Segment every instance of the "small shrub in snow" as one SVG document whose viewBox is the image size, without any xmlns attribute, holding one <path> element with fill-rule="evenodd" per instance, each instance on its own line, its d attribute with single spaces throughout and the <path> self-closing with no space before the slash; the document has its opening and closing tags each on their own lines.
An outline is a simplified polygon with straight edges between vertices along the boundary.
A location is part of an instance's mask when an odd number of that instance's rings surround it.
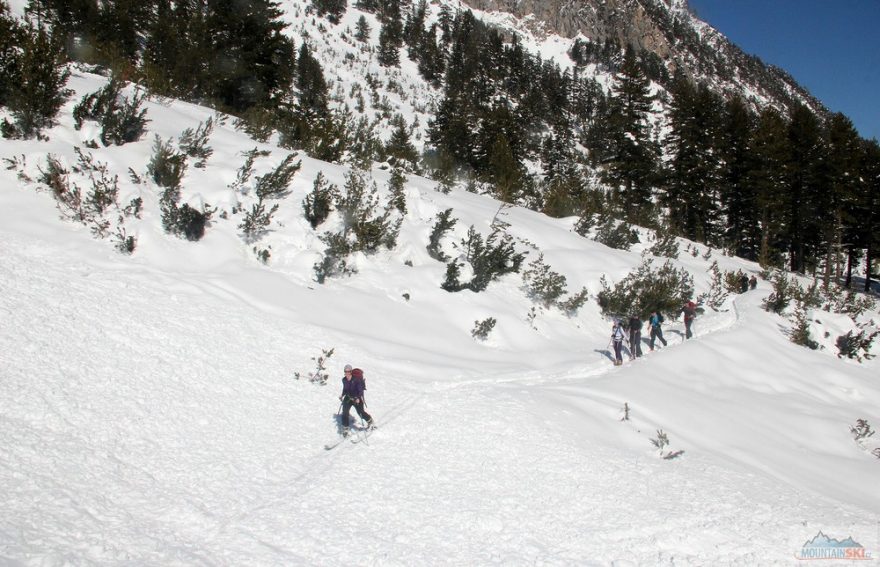
<svg viewBox="0 0 880 567">
<path fill-rule="evenodd" d="M 268 264 L 271 254 L 270 252 L 271 246 L 264 248 L 260 248 L 255 245 L 252 249 L 255 255 L 260 262 L 264 264 Z"/>
<path fill-rule="evenodd" d="M 339 198 L 338 188 L 327 181 L 322 172 L 318 172 L 314 182 L 312 191 L 305 197 L 302 204 L 305 217 L 309 222 L 312 228 L 315 229 L 325 221 L 333 210 L 333 202 Z"/>
<path fill-rule="evenodd" d="M 260 238 L 266 231 L 271 222 L 272 217 L 279 207 L 279 205 L 275 204 L 267 210 L 265 202 L 261 199 L 253 205 L 250 211 L 246 211 L 244 218 L 238 228 L 242 231 L 245 241 L 252 242 Z"/>
<path fill-rule="evenodd" d="M 716 311 L 720 308 L 729 296 L 729 292 L 725 282 L 725 276 L 719 268 L 717 261 L 714 261 L 709 269 L 712 275 L 709 290 L 698 298 L 697 302 L 705 304 Z"/>
<path fill-rule="evenodd" d="M 850 429 L 855 441 L 860 444 L 864 440 L 874 435 L 876 433 L 865 419 L 858 419 L 855 426 L 851 426 Z"/>
<path fill-rule="evenodd" d="M 681 456 L 684 452 L 683 450 L 673 451 L 664 451 L 669 445 L 669 440 L 667 435 L 662 429 L 657 431 L 657 437 L 649 441 L 657 448 L 661 457 L 666 460 L 671 460 Z"/>
<path fill-rule="evenodd" d="M 815 350 L 819 348 L 819 344 L 811 337 L 809 329 L 809 321 L 807 317 L 807 310 L 805 305 L 799 304 L 795 314 L 795 325 L 791 331 L 790 340 L 794 343 Z"/>
<path fill-rule="evenodd" d="M 667 434 L 662 430 L 657 430 L 657 435 L 656 439 L 651 439 L 651 442 L 660 452 L 662 455 L 663 450 L 668 446 L 669 442 Z"/>
<path fill-rule="evenodd" d="M 773 277 L 772 282 L 774 291 L 763 301 L 762 306 L 766 311 L 781 314 L 787 309 L 792 299 L 797 284 L 790 280 L 781 272 L 777 272 Z"/>
<path fill-rule="evenodd" d="M 346 260 L 347 256 L 353 252 L 375 253 L 382 246 L 391 249 L 397 245 L 397 239 L 403 219 L 399 217 L 395 222 L 391 219 L 393 208 L 388 205 L 380 215 L 376 211 L 379 205 L 379 195 L 375 182 L 368 191 L 365 173 L 353 170 L 348 173 L 343 191 L 336 200 L 336 208 L 342 217 L 342 230 L 338 232 L 328 232 L 320 237 L 327 246 L 322 260 L 314 265 L 316 282 L 323 283 L 328 277 L 353 273 Z"/>
<path fill-rule="evenodd" d="M 137 242 L 136 238 L 127 234 L 123 226 L 118 226 L 116 234 L 114 236 L 116 249 L 121 253 L 127 255 L 131 255 L 135 250 Z"/>
<path fill-rule="evenodd" d="M 271 223 L 272 217 L 279 209 L 279 205 L 275 204 L 268 209 L 265 201 L 266 199 L 279 198 L 287 193 L 289 184 L 292 177 L 300 167 L 300 162 L 292 164 L 293 155 L 289 155 L 275 170 L 263 176 L 257 178 L 255 186 L 255 193 L 257 197 L 257 202 L 253 204 L 251 210 L 245 212 L 244 218 L 239 226 L 246 242 L 251 243 L 260 238 L 266 231 Z M 263 250 L 257 256 L 266 264 L 269 256 L 267 251 Z"/>
<path fill-rule="evenodd" d="M 475 325 L 471 333 L 474 338 L 480 340 L 485 341 L 490 333 L 494 328 L 497 322 L 495 318 L 490 317 L 482 321 L 475 321 Z"/>
<path fill-rule="evenodd" d="M 639 242 L 638 233 L 633 229 L 629 228 L 627 223 L 619 221 L 609 216 L 604 219 L 598 227 L 596 233 L 595 240 L 611 248 L 622 250 L 629 250 L 635 244 Z"/>
<path fill-rule="evenodd" d="M 427 250 L 430 257 L 441 262 L 446 262 L 449 258 L 440 248 L 440 244 L 443 236 L 455 226 L 457 219 L 451 218 L 453 208 L 449 208 L 437 215 L 437 219 L 432 229 Z"/>
<path fill-rule="evenodd" d="M 163 142 L 158 135 L 154 138 L 153 153 L 147 167 L 147 171 L 153 181 L 160 187 L 168 189 L 178 189 L 182 183 L 182 179 L 187 167 L 186 156 L 174 150 L 169 141 Z"/>
<path fill-rule="evenodd" d="M 201 169 L 205 167 L 207 159 L 213 154 L 213 149 L 207 145 L 210 136 L 213 131 L 214 125 L 213 118 L 209 117 L 204 123 L 200 123 L 196 130 L 189 128 L 185 129 L 179 138 L 178 145 L 180 149 L 186 156 L 196 159 L 193 167 Z"/>
<path fill-rule="evenodd" d="M 826 294 L 826 301 L 822 308 L 827 311 L 846 314 L 855 319 L 868 311 L 875 309 L 876 305 L 876 301 L 869 296 L 848 289 L 844 290 L 840 286 L 832 285 Z"/>
<path fill-rule="evenodd" d="M 740 270 L 735 271 L 724 271 L 724 286 L 729 293 L 737 293 L 735 294 L 743 293 L 748 290 L 747 284 L 744 289 L 743 282 L 749 280 L 745 273 Z M 717 265 L 717 261 L 713 261 L 713 265 Z"/>
<path fill-rule="evenodd" d="M 399 211 L 401 215 L 407 214 L 407 208 L 405 192 L 405 183 L 406 179 L 400 167 L 395 166 L 392 170 L 389 182 L 389 189 L 391 194 L 390 205 Z"/>
<path fill-rule="evenodd" d="M 140 219 L 143 206 L 143 200 L 140 196 L 132 199 L 129 203 L 123 210 L 124 215 L 130 217 L 132 216 L 136 218 Z"/>
<path fill-rule="evenodd" d="M 846 357 L 850 359 L 856 359 L 859 363 L 864 359 L 869 359 L 873 356 L 870 353 L 874 340 L 880 332 L 876 331 L 870 334 L 863 330 L 854 335 L 852 330 L 843 335 L 838 337 L 836 341 L 836 345 L 838 349 L 838 358 Z"/>
<path fill-rule="evenodd" d="M 228 187 L 235 192 L 243 192 L 244 186 L 250 179 L 254 171 L 254 163 L 257 157 L 268 157 L 271 153 L 267 151 L 261 151 L 254 147 L 251 151 L 244 152 L 245 160 L 244 164 L 238 169 L 236 180 Z"/>
<path fill-rule="evenodd" d="M 548 308 L 555 304 L 560 297 L 566 293 L 567 282 L 564 276 L 553 271 L 544 261 L 544 256 L 542 252 L 529 266 L 523 273 L 523 279 L 526 284 L 528 296 L 533 300 Z"/>
<path fill-rule="evenodd" d="M 586 303 L 589 298 L 589 293 L 586 287 L 583 287 L 578 293 L 571 295 L 565 300 L 557 303 L 557 306 L 562 312 L 571 317 L 577 314 L 580 308 Z"/>
<path fill-rule="evenodd" d="M 792 288 L 793 297 L 807 308 L 820 308 L 823 304 L 822 294 L 820 291 L 818 281 L 814 281 L 808 288 L 802 288 L 795 283 Z"/>
<path fill-rule="evenodd" d="M 648 250 L 649 253 L 655 256 L 674 259 L 678 257 L 679 253 L 679 245 L 675 236 L 668 230 L 656 229 L 654 235 L 654 243 Z"/>
<path fill-rule="evenodd" d="M 464 251 L 466 259 L 473 271 L 473 276 L 470 282 L 456 286 L 442 286 L 448 291 L 459 291 L 465 289 L 469 289 L 475 292 L 484 291 L 492 281 L 505 274 L 509 273 L 518 272 L 526 254 L 516 252 L 511 236 L 504 231 L 503 224 L 498 224 L 488 238 L 484 241 L 481 235 L 471 225 L 466 239 L 461 242 L 461 246 Z M 447 283 L 451 273 L 447 270 Z"/>
<path fill-rule="evenodd" d="M 198 241 L 204 236 L 205 230 L 215 210 L 206 205 L 204 211 L 199 211 L 187 204 L 180 206 L 180 185 L 166 187 L 160 200 L 160 208 L 163 228 L 167 233 L 193 241 Z"/>
<path fill-rule="evenodd" d="M 529 267 L 523 274 L 523 279 L 526 284 L 527 293 L 530 298 L 538 302 L 545 308 L 555 306 L 567 314 L 574 314 L 586 302 L 588 295 L 586 288 L 564 301 L 560 299 L 567 293 L 567 280 L 564 276 L 553 271 L 549 266 L 544 263 L 544 256 L 542 252 L 537 259 L 530 263 Z"/>
<path fill-rule="evenodd" d="M 26 183 L 32 182 L 32 179 L 26 174 L 26 157 L 23 153 L 21 156 L 14 156 L 10 158 L 2 158 L 2 161 L 6 164 L 5 169 L 12 171 L 16 171 L 16 175 L 18 179 Z"/>
<path fill-rule="evenodd" d="M 71 189 L 71 184 L 69 180 L 69 170 L 66 169 L 57 158 L 49 154 L 47 158 L 46 170 L 44 170 L 38 165 L 39 172 L 38 181 L 48 186 L 56 199 L 63 198 L 70 198 L 66 195 Z"/>
<path fill-rule="evenodd" d="M 449 292 L 455 292 L 460 291 L 466 287 L 462 285 L 460 281 L 461 273 L 461 265 L 455 261 L 451 261 L 447 266 L 444 282 L 441 284 L 441 288 Z"/>
<path fill-rule="evenodd" d="M 264 175 L 256 177 L 255 186 L 255 192 L 259 200 L 268 199 L 277 199 L 286 196 L 289 192 L 289 186 L 292 179 L 301 166 L 301 162 L 292 163 L 297 154 L 289 154 L 275 169 Z"/>
<path fill-rule="evenodd" d="M 648 259 L 612 288 L 604 276 L 599 280 L 603 290 L 596 297 L 603 314 L 610 316 L 618 316 L 634 313 L 644 317 L 653 310 L 668 313 L 675 313 L 679 311 L 682 304 L 693 297 L 694 288 L 693 277 L 683 268 L 675 268 L 668 259 L 659 269 L 653 269 L 653 261 Z"/>
<path fill-rule="evenodd" d="M 79 130 L 86 119 L 97 121 L 102 126 L 101 141 L 104 146 L 115 145 L 121 145 L 139 140 L 145 131 L 148 120 L 146 118 L 147 110 L 140 107 L 148 96 L 146 92 L 139 91 L 134 93 L 131 98 L 121 97 L 122 82 L 114 77 L 103 89 L 85 96 L 74 108 L 73 113 L 75 129 Z"/>
<path fill-rule="evenodd" d="M 320 236 L 321 241 L 327 245 L 322 258 L 320 262 L 316 263 L 313 268 L 315 273 L 317 283 L 323 284 L 328 277 L 335 277 L 343 275 L 350 275 L 356 271 L 348 265 L 347 258 L 349 254 L 353 251 L 351 243 L 344 232 L 330 232 Z"/>
<path fill-rule="evenodd" d="M 533 330 L 537 330 L 535 323 L 538 313 L 536 306 L 532 306 L 526 316 L 526 320 L 529 324 L 529 325 Z"/>
<path fill-rule="evenodd" d="M 213 211 L 207 208 L 204 212 L 199 211 L 187 204 L 180 206 L 174 201 L 163 199 L 161 204 L 163 228 L 167 232 L 191 241 L 198 241 L 203 237 L 208 223 L 211 218 Z"/>
<path fill-rule="evenodd" d="M 361 251 L 374 254 L 381 246 L 390 249 L 395 247 L 403 218 L 392 220 L 393 207 L 389 204 L 381 213 L 377 212 L 379 205 L 378 190 L 374 182 L 368 189 L 365 172 L 353 170 L 346 175 L 346 183 L 335 205 L 343 219 L 343 236 L 353 239 L 350 251 Z"/>
<path fill-rule="evenodd" d="M 329 349 L 322 349 L 322 354 L 315 357 L 311 357 L 311 360 L 315 362 L 316 367 L 314 372 L 309 373 L 305 376 L 310 381 L 322 385 L 326 385 L 329 375 L 326 368 L 327 361 L 331 358 L 336 348 L 331 348 Z M 304 377 L 300 372 L 295 372 L 294 375 L 298 381 Z"/>
</svg>

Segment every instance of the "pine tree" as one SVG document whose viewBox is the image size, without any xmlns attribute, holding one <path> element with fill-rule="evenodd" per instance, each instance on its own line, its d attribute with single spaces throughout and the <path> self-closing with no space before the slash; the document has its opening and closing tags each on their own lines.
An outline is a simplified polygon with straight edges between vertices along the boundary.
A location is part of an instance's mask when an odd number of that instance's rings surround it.
<svg viewBox="0 0 880 567">
<path fill-rule="evenodd" d="M 830 184 L 822 199 L 822 208 L 826 210 L 823 235 L 825 246 L 825 263 L 823 277 L 823 284 L 826 290 L 831 285 L 832 277 L 836 279 L 843 271 L 841 254 L 845 252 L 847 259 L 847 267 L 846 287 L 850 285 L 853 265 L 856 256 L 866 243 L 860 240 L 858 204 L 861 179 L 862 141 L 850 119 L 838 112 L 830 117 L 828 125 L 828 162 Z"/>
<path fill-rule="evenodd" d="M 52 125 L 58 112 L 70 93 L 65 87 L 69 75 L 62 58 L 61 42 L 57 35 L 51 35 L 43 28 L 25 27 L 20 37 L 22 41 L 22 49 L 19 56 L 8 64 L 16 73 L 13 78 L 14 82 L 7 83 L 0 91 L 6 91 L 5 101 L 15 120 L 15 127 L 19 135 L 28 138 L 39 135 L 41 130 Z"/>
<path fill-rule="evenodd" d="M 243 3 L 230 0 L 199 0 L 207 2 L 204 39 L 210 47 L 210 58 L 206 60 L 208 71 L 206 89 L 208 98 L 216 102 L 221 108 L 240 113 L 254 106 L 268 106 L 288 92 L 293 80 L 294 47 L 292 42 L 283 32 L 286 26 L 281 19 L 283 15 L 278 2 L 271 0 L 253 0 Z"/>
<path fill-rule="evenodd" d="M 186 41 L 187 33 L 186 27 L 187 19 L 176 12 L 171 0 L 156 0 L 156 10 L 148 29 L 141 68 L 146 85 L 155 93 L 167 96 L 183 94 L 186 84 L 179 75 L 180 62 L 188 57 L 191 47 Z"/>
<path fill-rule="evenodd" d="M 367 43 L 369 41 L 371 32 L 371 27 L 367 21 L 365 16 L 361 15 L 357 21 L 356 26 L 355 39 L 363 43 Z"/>
<path fill-rule="evenodd" d="M 720 205 L 721 163 L 718 147 L 721 135 L 720 129 L 721 100 L 704 85 L 693 85 L 688 78 L 678 77 L 673 90 L 674 100 L 670 119 L 672 131 L 665 141 L 672 157 L 664 202 L 669 207 L 670 217 L 682 234 L 688 238 L 718 246 L 721 231 L 719 225 Z"/>
<path fill-rule="evenodd" d="M 804 106 L 800 105 L 793 110 L 788 129 L 788 136 L 791 152 L 787 170 L 787 204 L 786 233 L 791 271 L 804 273 L 810 268 L 815 268 L 816 253 L 821 245 L 822 220 L 816 213 L 821 210 L 820 205 L 827 181 L 826 167 L 827 163 L 827 151 L 822 136 L 821 126 L 815 114 Z"/>
<path fill-rule="evenodd" d="M 406 122 L 401 115 L 397 115 L 392 121 L 392 125 L 394 129 L 390 138 L 385 147 L 385 152 L 389 160 L 397 166 L 401 167 L 408 171 L 414 172 L 418 162 L 418 154 L 415 147 L 411 142 Z"/>
<path fill-rule="evenodd" d="M 605 175 L 606 181 L 615 186 L 622 216 L 631 221 L 648 221 L 659 150 L 650 138 L 648 117 L 651 112 L 652 99 L 649 81 L 639 63 L 634 49 L 630 45 L 627 49 L 621 69 L 615 79 L 610 120 L 612 153 Z"/>
<path fill-rule="evenodd" d="M 61 41 L 69 58 L 81 61 L 89 59 L 91 52 L 90 46 L 94 44 L 95 29 L 99 18 L 99 9 L 97 0 L 28 0 L 26 14 L 35 17 L 37 26 L 53 30 L 53 34 Z"/>
<path fill-rule="evenodd" d="M 403 44 L 403 25 L 399 0 L 386 0 L 382 14 L 382 26 L 380 31 L 377 58 L 379 64 L 385 67 L 397 67 L 400 62 L 400 56 L 399 51 Z"/>
<path fill-rule="evenodd" d="M 16 19 L 12 18 L 5 3 L 0 2 L 0 106 L 6 106 L 15 86 L 19 82 L 20 68 L 20 46 L 23 41 L 25 31 Z"/>
<path fill-rule="evenodd" d="M 147 28 L 154 2 L 145 2 L 141 0 L 102 0 L 98 5 L 98 13 L 96 25 L 94 29 L 95 45 L 97 49 L 96 60 L 112 66 L 129 68 L 133 67 L 139 56 L 140 42 L 143 34 Z"/>
<path fill-rule="evenodd" d="M 345 12 L 347 8 L 347 0 L 312 0 L 312 4 L 316 9 L 320 17 L 325 17 L 332 23 L 337 25 L 340 21 L 342 16 Z"/>
<path fill-rule="evenodd" d="M 767 109 L 759 115 L 752 141 L 753 151 L 753 161 L 747 176 L 747 184 L 752 187 L 756 193 L 760 231 L 760 240 L 758 258 L 761 265 L 767 267 L 773 266 L 781 267 L 781 255 L 784 244 L 784 229 L 786 194 L 787 188 L 786 169 L 790 159 L 790 148 L 786 131 L 787 124 L 784 118 L 774 109 Z"/>
<path fill-rule="evenodd" d="M 865 275 L 864 292 L 870 292 L 873 275 L 873 262 L 879 257 L 880 245 L 880 143 L 875 139 L 863 141 L 861 178 L 862 182 L 860 188 L 856 211 L 859 219 L 857 241 L 865 245 Z"/>
<path fill-rule="evenodd" d="M 737 96 L 726 103 L 723 121 L 719 151 L 722 167 L 721 193 L 720 197 L 722 212 L 726 220 L 724 234 L 724 243 L 737 256 L 757 261 L 760 245 L 760 236 L 756 188 L 749 182 L 748 173 L 752 170 L 754 161 L 752 145 L 754 119 L 743 100 Z"/>
</svg>

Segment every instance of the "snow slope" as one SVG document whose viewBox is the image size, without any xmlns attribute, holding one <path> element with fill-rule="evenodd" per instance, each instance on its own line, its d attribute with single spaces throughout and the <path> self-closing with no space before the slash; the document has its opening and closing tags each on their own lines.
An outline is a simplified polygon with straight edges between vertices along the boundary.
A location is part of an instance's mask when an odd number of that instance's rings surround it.
<svg viewBox="0 0 880 567">
<path fill-rule="evenodd" d="M 759 308 L 770 284 L 730 300 L 725 311 L 707 313 L 695 322 L 696 339 L 684 343 L 680 322 L 666 323 L 669 346 L 616 369 L 607 350 L 609 325 L 592 299 L 574 318 L 542 310 L 532 322 L 520 275 L 508 275 L 482 293 L 447 293 L 439 287 L 446 269 L 424 250 L 437 213 L 451 207 L 459 223 L 444 245 L 450 255 L 471 224 L 485 235 L 500 203 L 459 189 L 445 196 L 427 179 L 412 177 L 407 182 L 408 211 L 396 249 L 354 258 L 358 274 L 317 285 L 312 270 L 324 247 L 302 215 L 301 202 L 319 171 L 341 187 L 346 169 L 299 156 L 303 164 L 260 247 L 271 246 L 272 260 L 264 267 L 238 233 L 235 205 L 251 206 L 254 195 L 229 189 L 246 151 L 256 146 L 273 152 L 256 164 L 264 174 L 289 152 L 249 140 L 226 122 L 210 139 L 215 153 L 203 171 L 190 167 L 184 180 L 183 201 L 209 204 L 231 215 L 215 219 L 203 240 L 193 244 L 162 233 L 156 186 L 131 181 L 126 168 L 144 175 L 155 133 L 167 140 L 212 115 L 208 110 L 177 102 L 149 103 L 150 134 L 137 143 L 94 151 L 120 177 L 121 203 L 140 195 L 146 204 L 143 219 L 126 221 L 139 243 L 132 257 L 119 255 L 108 240 L 94 240 L 83 225 L 62 222 L 50 194 L 6 169 L 0 172 L 0 426 L 0 563 L 12 565 L 325 565 L 352 564 L 751 565 L 791 564 L 797 551 L 820 531 L 841 539 L 850 535 L 876 556 L 880 551 L 880 461 L 853 441 L 849 428 L 860 418 L 879 423 L 880 387 L 875 360 L 859 364 L 790 344 L 785 334 L 791 323 Z M 585 286 L 595 294 L 602 274 L 617 281 L 641 262 L 642 244 L 628 252 L 614 251 L 570 231 L 574 219 L 552 219 L 515 207 L 500 212 L 531 261 L 540 251 L 573 291 Z M 48 142 L 0 140 L 0 157 L 24 156 L 24 172 L 35 180 L 49 153 L 73 165 L 73 146 L 95 136 L 95 129 L 72 129 L 71 105 L 102 84 L 100 78 L 77 71 L 70 81 L 76 91 Z M 380 428 L 364 442 L 323 449 L 337 438 L 338 378 L 345 362 L 366 370 L 368 407 Z M 707 290 L 712 259 L 724 269 L 758 270 L 755 265 L 715 253 L 706 259 L 683 254 L 677 263 L 694 273 L 698 293 Z M 293 378 L 315 370 L 314 358 L 332 347 L 330 386 Z M 470 337 L 474 322 L 492 316 L 499 322 L 486 343 Z M 650 442 L 663 429 L 679 459 L 663 460 Z M 389 173 L 376 169 L 371 173 L 384 196 Z"/>
</svg>

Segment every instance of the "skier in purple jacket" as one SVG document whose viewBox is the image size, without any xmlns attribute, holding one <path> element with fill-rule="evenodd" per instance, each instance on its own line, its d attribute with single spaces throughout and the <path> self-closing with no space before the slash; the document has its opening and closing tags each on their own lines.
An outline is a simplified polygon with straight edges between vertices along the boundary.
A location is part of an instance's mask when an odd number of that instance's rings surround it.
<svg viewBox="0 0 880 567">
<path fill-rule="evenodd" d="M 367 422 L 367 428 L 373 428 L 373 418 L 366 412 L 364 399 L 365 381 L 363 375 L 363 371 L 359 368 L 352 369 L 351 365 L 346 365 L 344 371 L 344 377 L 342 380 L 343 388 L 342 393 L 339 398 L 342 402 L 342 416 L 343 436 L 348 436 L 349 432 L 350 416 L 350 411 L 353 406 L 360 417 Z"/>
</svg>

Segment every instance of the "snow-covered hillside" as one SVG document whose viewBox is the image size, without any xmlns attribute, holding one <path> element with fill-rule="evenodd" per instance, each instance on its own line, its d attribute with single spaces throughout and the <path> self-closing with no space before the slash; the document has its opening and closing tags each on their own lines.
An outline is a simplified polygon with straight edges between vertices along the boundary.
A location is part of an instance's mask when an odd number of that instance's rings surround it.
<svg viewBox="0 0 880 567">
<path fill-rule="evenodd" d="M 352 258 L 358 274 L 316 284 L 313 267 L 325 249 L 318 234 L 339 225 L 334 215 L 315 232 L 304 218 L 301 204 L 319 172 L 341 188 L 346 169 L 300 155 L 301 167 L 259 247 L 272 250 L 268 265 L 261 264 L 239 234 L 240 211 L 254 204 L 253 188 L 230 189 L 248 149 L 271 151 L 256 160 L 256 175 L 272 170 L 290 152 L 256 143 L 225 122 L 210 137 L 214 154 L 203 169 L 187 169 L 182 202 L 218 208 L 203 240 L 191 243 L 163 233 L 158 208 L 160 190 L 145 175 L 155 135 L 172 140 L 214 115 L 206 109 L 171 101 L 148 102 L 149 134 L 136 143 L 94 151 L 81 146 L 97 135 L 93 125 L 74 131 L 71 110 L 80 97 L 101 87 L 105 79 L 75 71 L 69 86 L 76 90 L 46 142 L 0 140 L 0 154 L 11 168 L 0 171 L 0 430 L 0 562 L 12 565 L 64 565 L 613 564 L 787 564 L 819 531 L 839 539 L 851 536 L 875 556 L 880 550 L 880 493 L 875 489 L 880 463 L 871 453 L 871 438 L 859 447 L 849 432 L 859 418 L 880 424 L 880 386 L 874 359 L 860 364 L 835 357 L 834 336 L 816 335 L 827 349 L 815 352 L 788 342 L 789 321 L 759 308 L 770 288 L 767 282 L 696 319 L 694 340 L 684 342 L 681 322 L 666 322 L 667 346 L 616 369 L 608 349 L 609 326 L 594 301 L 601 275 L 617 282 L 640 262 L 649 241 L 622 253 L 573 233 L 573 219 L 556 220 L 458 189 L 444 195 L 427 178 L 406 179 L 407 214 L 395 249 Z M 442 291 L 445 265 L 430 258 L 425 248 L 437 214 L 450 208 L 458 223 L 443 245 L 451 256 L 471 225 L 485 235 L 498 214 L 530 262 L 541 253 L 574 291 L 587 286 L 592 298 L 575 316 L 533 308 L 518 274 L 507 275 L 481 293 Z M 75 145 L 119 175 L 120 203 L 143 198 L 143 216 L 125 220 L 125 231 L 138 239 L 133 256 L 119 254 L 109 239 L 95 240 L 86 226 L 62 221 L 51 194 L 37 182 L 50 153 L 71 169 L 77 163 Z M 338 379 L 346 362 L 365 369 L 368 406 L 380 428 L 361 443 L 323 448 L 337 439 Z M 696 257 L 683 253 L 676 264 L 693 272 L 698 294 L 709 289 L 709 265 L 755 273 L 758 266 L 699 248 Z M 329 386 L 293 378 L 316 371 L 315 358 L 332 348 Z M 492 316 L 498 323 L 485 343 L 470 336 L 475 322 Z M 670 439 L 664 453 L 684 451 L 677 459 L 662 459 L 653 445 L 661 429 Z M 820 312 L 813 317 L 842 332 L 853 323 Z M 388 171 L 371 171 L 383 200 L 387 197 Z M 71 179 L 87 189 L 83 175 Z"/>
</svg>

